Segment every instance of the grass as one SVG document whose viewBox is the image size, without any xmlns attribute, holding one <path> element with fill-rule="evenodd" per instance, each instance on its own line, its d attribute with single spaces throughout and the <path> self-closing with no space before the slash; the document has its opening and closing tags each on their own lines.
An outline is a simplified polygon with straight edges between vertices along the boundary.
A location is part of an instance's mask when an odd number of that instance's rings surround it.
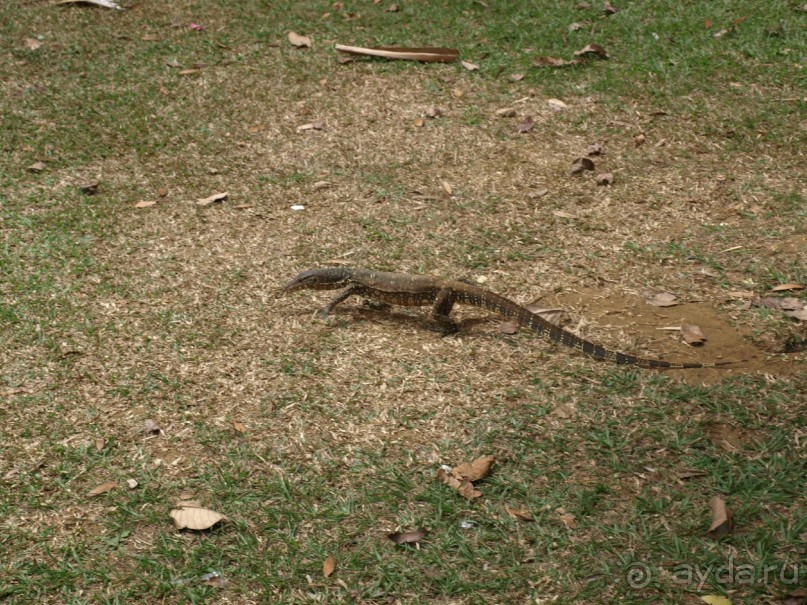
<svg viewBox="0 0 807 605">
<path fill-rule="evenodd" d="M 140 2 L 121 12 L 14 0 L 0 4 L 0 400 L 0 509 L 3 519 L 0 601 L 10 603 L 238 602 L 404 602 L 408 603 L 573 602 L 699 603 L 704 594 L 724 594 L 734 603 L 776 602 L 804 582 L 807 515 L 803 496 L 805 415 L 804 326 L 771 309 L 747 307 L 730 293 L 748 290 L 767 297 L 778 283 L 807 283 L 804 174 L 805 13 L 798 2 L 624 2 L 612 16 L 574 2 L 396 2 L 343 2 Z M 670 359 L 749 358 L 734 370 L 662 374 L 598 364 L 528 333 L 505 337 L 492 322 L 466 321 L 459 337 L 441 339 L 425 329 L 418 312 L 370 309 L 346 303 L 325 323 L 309 317 L 323 297 L 307 293 L 279 299 L 275 289 L 298 270 L 335 261 L 471 280 L 522 302 L 559 306 L 586 320 L 570 327 L 614 348 Z M 453 46 L 481 69 L 382 61 L 336 62 L 332 43 Z M 485 454 L 497 456 L 493 474 L 478 485 L 484 496 L 469 503 L 434 479 L 437 469 Z M 188 496 L 229 517 L 223 525 L 202 533 L 175 531 L 168 511 Z M 613 187 L 596 187 L 589 176 L 569 177 L 569 165 L 594 141 L 604 142 L 596 171 L 616 174 Z M 611 57 L 561 69 L 533 68 L 536 56 L 566 57 L 591 42 L 605 46 Z M 735 530 L 720 541 L 710 540 L 708 499 L 721 494 L 734 514 Z M 656 328 L 698 322 L 710 338 L 702 351 L 689 349 Z M 674 291 L 685 304 L 669 309 L 648 308 L 640 299 L 647 289 Z M 419 546 L 395 546 L 385 534 L 420 527 L 431 532 Z M 289 29 L 314 36 L 313 49 L 295 50 L 285 42 Z M 201 209 L 194 201 L 227 190 L 229 201 Z M 536 120 L 532 132 L 518 136 L 514 126 L 529 114 Z M 108 480 L 119 487 L 95 498 L 86 493 Z M 528 510 L 535 521 L 517 521 L 504 507 Z M 224 575 L 223 588 L 200 580 L 213 570 Z M 323 577 L 323 560 L 336 556 L 335 574 Z M 432 105 L 443 116 L 413 124 Z M 297 126 L 319 120 L 324 130 L 297 132 Z M 142 433 L 147 419 L 160 424 L 160 435 Z M 554 96 L 569 106 L 556 113 L 545 102 Z M 507 105 L 517 109 L 514 120 L 494 116 Z M 100 182 L 96 196 L 80 192 L 88 181 Z M 461 320 L 482 314 L 460 309 Z"/>
</svg>

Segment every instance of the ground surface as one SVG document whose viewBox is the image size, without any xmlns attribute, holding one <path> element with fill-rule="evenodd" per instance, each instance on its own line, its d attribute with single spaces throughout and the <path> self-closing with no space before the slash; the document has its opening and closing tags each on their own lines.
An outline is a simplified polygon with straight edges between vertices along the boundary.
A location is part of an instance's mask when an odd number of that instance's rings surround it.
<svg viewBox="0 0 807 605">
<path fill-rule="evenodd" d="M 772 288 L 807 284 L 804 10 L 798 2 L 651 2 L 623 2 L 614 15 L 576 2 L 498 3 L 356 2 L 130 2 L 123 11 L 15 0 L 0 4 L 0 323 L 0 465 L 2 514 L 0 600 L 16 603 L 232 602 L 524 603 L 575 602 L 699 603 L 704 595 L 725 595 L 733 602 L 782 602 L 807 576 L 805 323 L 750 301 L 759 297 L 805 299 L 804 290 Z M 445 339 L 426 329 L 425 310 L 376 310 L 348 300 L 326 322 L 313 317 L 329 294 L 306 292 L 281 297 L 278 288 L 300 270 L 338 263 L 469 280 L 518 301 L 567 310 L 568 330 L 617 350 L 674 361 L 746 360 L 724 369 L 654 372 L 601 364 L 524 331 L 505 335 L 498 320 L 477 309 L 459 308 L 460 334 Z M 339 63 L 334 43 L 450 46 L 481 68 L 366 59 Z M 441 464 L 453 466 L 485 454 L 498 459 L 470 502 L 434 478 Z M 229 520 L 205 533 L 176 531 L 169 513 L 178 500 L 196 500 Z M 611 58 L 558 69 L 531 66 L 540 55 L 566 58 L 590 42 L 604 45 Z M 712 519 L 706 503 L 719 494 L 734 513 L 735 529 L 719 542 L 705 536 Z M 594 171 L 571 176 L 570 166 L 593 142 L 603 145 Z M 431 532 L 417 547 L 395 546 L 384 534 L 422 527 Z M 699 324 L 708 340 L 698 348 L 685 345 L 673 326 Z M 678 306 L 648 306 L 649 295 L 674 292 Z M 291 30 L 313 37 L 312 48 L 294 48 L 286 37 Z M 220 571 L 224 586 L 208 586 L 199 577 Z M 217 191 L 229 193 L 224 203 L 196 204 Z M 614 173 L 611 186 L 597 186 L 596 174 Z M 89 491 L 109 481 L 117 486 L 95 497 Z M 322 563 L 331 555 L 337 568 L 325 578 Z M 525 510 L 531 522 L 507 512 Z"/>
</svg>

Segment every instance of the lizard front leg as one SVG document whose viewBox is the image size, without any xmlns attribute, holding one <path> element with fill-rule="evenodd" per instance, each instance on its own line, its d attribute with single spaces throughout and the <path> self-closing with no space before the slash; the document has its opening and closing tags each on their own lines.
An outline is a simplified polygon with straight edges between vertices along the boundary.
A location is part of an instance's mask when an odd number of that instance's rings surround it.
<svg viewBox="0 0 807 605">
<path fill-rule="evenodd" d="M 445 335 L 453 334 L 458 331 L 458 325 L 449 317 L 454 303 L 453 291 L 449 288 L 443 288 L 438 291 L 432 308 L 431 317 L 436 323 L 440 331 Z"/>
<path fill-rule="evenodd" d="M 350 284 L 335 297 L 330 302 L 326 307 L 319 312 L 320 317 L 326 318 L 335 307 L 362 288 L 357 284 Z"/>
</svg>

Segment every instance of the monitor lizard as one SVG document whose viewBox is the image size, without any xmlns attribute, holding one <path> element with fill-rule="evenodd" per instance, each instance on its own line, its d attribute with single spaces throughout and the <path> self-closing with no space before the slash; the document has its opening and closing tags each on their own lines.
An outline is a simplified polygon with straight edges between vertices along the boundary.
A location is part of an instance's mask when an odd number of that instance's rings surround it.
<svg viewBox="0 0 807 605">
<path fill-rule="evenodd" d="M 465 282 L 439 279 L 434 277 L 342 267 L 312 269 L 302 272 L 284 286 L 284 293 L 303 289 L 328 290 L 344 288 L 319 314 L 325 318 L 336 306 L 352 295 L 364 296 L 377 301 L 403 306 L 419 306 L 432 305 L 431 315 L 440 330 L 445 334 L 457 332 L 457 326 L 449 315 L 455 303 L 467 304 L 489 310 L 516 321 L 519 325 L 530 329 L 566 346 L 579 350 L 595 359 L 647 368 L 677 369 L 718 367 L 735 363 L 731 361 L 707 363 L 674 362 L 640 357 L 610 350 L 581 338 L 571 332 L 552 323 L 513 301 L 497 294 Z"/>
</svg>

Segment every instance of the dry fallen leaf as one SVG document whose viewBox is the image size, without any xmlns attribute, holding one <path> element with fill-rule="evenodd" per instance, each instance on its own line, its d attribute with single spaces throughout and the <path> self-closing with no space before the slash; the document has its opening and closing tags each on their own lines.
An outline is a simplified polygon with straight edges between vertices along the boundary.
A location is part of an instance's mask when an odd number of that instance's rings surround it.
<svg viewBox="0 0 807 605">
<path fill-rule="evenodd" d="M 781 284 L 776 286 L 771 289 L 772 292 L 786 291 L 797 290 L 801 290 L 805 289 L 805 285 L 796 283 L 787 283 L 785 284 Z"/>
<path fill-rule="evenodd" d="M 391 59 L 408 60 L 412 60 L 424 62 L 455 62 L 459 57 L 459 51 L 451 48 L 433 47 L 389 47 L 385 46 L 369 47 L 361 47 L 337 44 L 335 47 L 338 52 L 360 55 L 380 57 Z"/>
<path fill-rule="evenodd" d="M 613 184 L 614 178 L 613 173 L 603 173 L 596 176 L 596 184 L 599 186 L 609 186 Z"/>
<path fill-rule="evenodd" d="M 563 67 L 577 64 L 580 60 L 576 60 L 568 61 L 563 59 L 552 57 L 538 57 L 533 61 L 532 65 L 535 67 Z"/>
<path fill-rule="evenodd" d="M 529 115 L 525 117 L 523 122 L 519 123 L 516 127 L 517 132 L 521 134 L 529 132 L 533 128 L 534 122 L 532 116 Z"/>
<path fill-rule="evenodd" d="M 520 509 L 504 506 L 505 510 L 509 515 L 515 519 L 522 521 L 530 522 L 534 521 L 534 517 L 530 511 L 526 509 Z"/>
<path fill-rule="evenodd" d="M 524 79 L 524 74 L 520 73 L 514 73 L 509 76 L 510 81 L 516 82 L 520 81 Z"/>
<path fill-rule="evenodd" d="M 646 137 L 644 133 L 641 133 L 635 137 L 634 138 L 634 145 L 635 147 L 639 147 L 643 145 L 646 141 Z"/>
<path fill-rule="evenodd" d="M 595 165 L 593 161 L 586 157 L 580 157 L 573 161 L 571 167 L 571 174 L 578 174 L 583 172 L 587 170 L 592 171 L 595 169 Z"/>
<path fill-rule="evenodd" d="M 654 294 L 646 300 L 647 304 L 659 307 L 667 307 L 674 306 L 678 304 L 676 295 L 669 292 L 660 292 Z"/>
<path fill-rule="evenodd" d="M 708 501 L 709 508 L 712 513 L 712 523 L 706 535 L 716 540 L 719 540 L 730 532 L 733 526 L 731 511 L 728 509 L 724 500 L 721 496 L 714 496 Z"/>
<path fill-rule="evenodd" d="M 611 15 L 616 13 L 617 9 L 613 6 L 606 0 L 605 4 L 604 5 L 604 13 L 607 15 Z"/>
<path fill-rule="evenodd" d="M 205 585 L 215 587 L 222 587 L 226 585 L 226 581 L 222 573 L 217 571 L 212 571 L 214 572 L 207 573 L 201 576 L 199 579 L 200 582 Z"/>
<path fill-rule="evenodd" d="M 416 530 L 405 532 L 396 532 L 389 534 L 386 536 L 396 544 L 400 544 L 415 543 L 420 541 L 427 536 L 429 532 L 424 528 L 420 528 Z"/>
<path fill-rule="evenodd" d="M 131 478 L 126 480 L 129 489 L 134 489 L 138 487 L 139 483 L 134 479 Z"/>
<path fill-rule="evenodd" d="M 604 147 L 601 143 L 595 142 L 588 146 L 585 153 L 588 156 L 598 156 L 604 154 Z"/>
<path fill-rule="evenodd" d="M 703 344 L 707 339 L 699 326 L 695 324 L 683 323 L 680 328 L 680 332 L 686 343 L 692 346 L 698 346 Z"/>
<path fill-rule="evenodd" d="M 425 113 L 426 117 L 433 119 L 440 117 L 442 114 L 442 110 L 436 106 L 432 106 L 427 109 Z"/>
<path fill-rule="evenodd" d="M 334 571 L 336 566 L 337 560 L 335 556 L 332 555 L 327 557 L 323 563 L 322 570 L 323 575 L 327 578 L 327 577 L 331 576 Z"/>
<path fill-rule="evenodd" d="M 560 418 L 565 419 L 569 418 L 575 415 L 577 410 L 575 403 L 560 403 L 549 413 Z"/>
<path fill-rule="evenodd" d="M 88 496 L 96 496 L 107 492 L 117 487 L 117 482 L 111 481 L 99 485 L 94 488 L 88 492 Z"/>
<path fill-rule="evenodd" d="M 471 62 L 465 61 L 461 61 L 461 65 L 467 70 L 470 71 L 474 71 L 479 70 L 479 65 L 476 64 Z"/>
<path fill-rule="evenodd" d="M 807 605 L 807 588 L 799 588 L 789 592 L 789 593 L 782 598 L 781 605 Z M 807 3 L 804 7 L 804 11 L 807 12 Z M 807 541 L 807 538 L 802 540 Z"/>
<path fill-rule="evenodd" d="M 675 472 L 678 479 L 682 480 L 702 477 L 707 475 L 706 471 L 692 470 L 683 470 Z"/>
<path fill-rule="evenodd" d="M 301 132 L 311 130 L 322 130 L 324 126 L 324 123 L 320 121 L 316 121 L 314 122 L 305 124 L 297 127 L 296 131 Z"/>
<path fill-rule="evenodd" d="M 157 204 L 157 201 L 153 200 L 150 200 L 146 201 L 142 201 L 138 202 L 133 206 L 136 208 L 144 208 L 153 206 Z"/>
<path fill-rule="evenodd" d="M 291 44 L 296 47 L 301 48 L 309 48 L 313 45 L 310 37 L 302 35 L 300 35 L 293 31 L 290 31 L 288 35 L 288 39 Z"/>
<path fill-rule="evenodd" d="M 514 117 L 518 114 L 514 108 L 506 107 L 496 111 L 496 117 L 502 117 L 507 118 Z"/>
<path fill-rule="evenodd" d="M 237 421 L 233 421 L 232 423 L 234 430 L 242 434 L 246 432 L 246 426 L 242 423 Z"/>
<path fill-rule="evenodd" d="M 161 429 L 157 423 L 151 419 L 147 419 L 144 424 L 141 430 L 142 433 L 147 435 L 150 434 L 159 434 L 161 431 Z"/>
<path fill-rule="evenodd" d="M 519 329 L 519 325 L 515 322 L 511 321 L 500 322 L 499 331 L 504 334 L 512 335 L 517 333 Z"/>
<path fill-rule="evenodd" d="M 453 189 L 451 185 L 451 184 L 444 180 L 441 183 L 443 189 L 446 193 L 447 195 L 451 196 L 453 193 Z"/>
<path fill-rule="evenodd" d="M 489 455 L 480 457 L 469 463 L 464 463 L 457 466 L 452 469 L 452 473 L 470 481 L 477 481 L 488 476 L 491 467 L 495 460 L 495 456 Z"/>
<path fill-rule="evenodd" d="M 123 10 L 123 8 L 116 2 L 112 0 L 60 0 L 56 3 L 57 5 L 64 4 L 89 4 L 98 6 L 108 8 L 119 10 Z"/>
<path fill-rule="evenodd" d="M 95 448 L 97 452 L 101 452 L 105 446 L 106 442 L 105 438 L 101 437 L 102 438 L 97 438 L 94 443 Z"/>
<path fill-rule="evenodd" d="M 182 76 L 194 74 L 200 72 L 200 69 L 194 68 L 190 69 L 183 69 L 177 72 L 178 75 Z"/>
<path fill-rule="evenodd" d="M 318 181 L 313 184 L 313 188 L 316 190 L 320 190 L 329 188 L 331 185 L 331 183 L 323 180 L 324 181 Z"/>
<path fill-rule="evenodd" d="M 38 161 L 31 165 L 26 168 L 31 172 L 40 172 L 44 171 L 46 167 L 44 163 L 40 161 Z"/>
<path fill-rule="evenodd" d="M 571 529 L 577 529 L 577 524 L 575 515 L 568 513 L 564 513 L 559 514 L 559 518 L 566 528 Z"/>
<path fill-rule="evenodd" d="M 560 111 L 567 108 L 568 106 L 566 103 L 559 99 L 554 98 L 550 98 L 547 102 L 551 109 L 555 111 Z"/>
<path fill-rule="evenodd" d="M 463 497 L 470 500 L 480 497 L 482 495 L 481 491 L 477 490 L 470 481 L 463 481 L 458 489 L 458 493 Z"/>
<path fill-rule="evenodd" d="M 423 127 L 425 124 L 425 119 L 421 117 L 419 117 L 414 120 L 414 126 L 417 127 Z"/>
<path fill-rule="evenodd" d="M 572 32 L 580 30 L 584 27 L 582 23 L 577 22 L 573 22 L 575 23 L 571 23 L 568 27 L 569 31 Z"/>
<path fill-rule="evenodd" d="M 228 192 L 223 192 L 221 193 L 216 193 L 206 198 L 198 199 L 196 203 L 197 205 L 202 207 L 210 205 L 214 203 L 220 203 L 224 201 L 228 198 Z"/>
<path fill-rule="evenodd" d="M 574 51 L 574 55 L 578 57 L 587 57 L 591 55 L 597 56 L 601 58 L 608 58 L 608 53 L 605 48 L 598 44 L 589 44 L 584 47 L 576 51 Z"/>
<path fill-rule="evenodd" d="M 801 308 L 803 309 L 789 310 L 783 310 L 784 314 L 799 321 L 807 321 L 807 308 Z"/>
<path fill-rule="evenodd" d="M 79 185 L 79 189 L 83 194 L 88 195 L 95 195 L 98 191 L 99 185 L 99 181 L 89 181 Z"/>
<path fill-rule="evenodd" d="M 386 10 L 385 8 L 386 12 L 398 12 L 399 8 L 398 5 L 394 4 L 391 4 Z"/>
<path fill-rule="evenodd" d="M 177 509 L 170 510 L 170 515 L 173 519 L 177 528 L 178 529 L 205 530 L 212 527 L 221 521 L 226 520 L 226 517 L 215 511 L 206 508 L 196 507 L 184 507 Z"/>
<path fill-rule="evenodd" d="M 33 38 L 25 38 L 24 43 L 25 47 L 30 50 L 34 51 L 39 49 L 43 44 L 40 40 Z"/>
</svg>

